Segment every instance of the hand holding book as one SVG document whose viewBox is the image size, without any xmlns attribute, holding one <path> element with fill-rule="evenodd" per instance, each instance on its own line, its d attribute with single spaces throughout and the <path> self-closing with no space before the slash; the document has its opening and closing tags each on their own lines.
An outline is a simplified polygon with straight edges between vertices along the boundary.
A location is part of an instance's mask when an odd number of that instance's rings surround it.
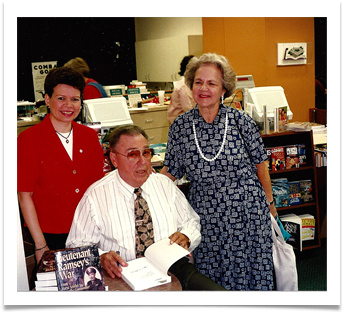
<svg viewBox="0 0 344 312">
<path fill-rule="evenodd" d="M 100 256 L 102 266 L 107 272 L 111 278 L 122 278 L 122 267 L 127 267 L 128 265 L 119 254 L 120 253 L 113 251 L 108 252 Z M 180 232 L 175 232 L 169 237 L 170 241 L 170 245 L 174 244 L 174 243 L 184 248 L 189 252 L 190 241 L 188 237 Z M 191 254 L 188 255 L 191 256 Z"/>
<path fill-rule="evenodd" d="M 171 246 L 174 242 L 175 243 L 179 245 L 188 251 L 189 251 L 190 241 L 190 240 L 186 235 L 181 233 L 182 232 L 175 232 L 169 237 Z M 188 255 L 191 256 L 191 254 Z"/>
</svg>

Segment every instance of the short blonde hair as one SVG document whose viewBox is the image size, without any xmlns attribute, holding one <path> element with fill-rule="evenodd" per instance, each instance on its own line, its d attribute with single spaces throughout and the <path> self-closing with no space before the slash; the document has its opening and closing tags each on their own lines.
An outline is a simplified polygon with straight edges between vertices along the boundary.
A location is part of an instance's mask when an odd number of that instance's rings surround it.
<svg viewBox="0 0 344 312">
<path fill-rule="evenodd" d="M 201 66 L 207 64 L 212 64 L 221 70 L 222 76 L 222 81 L 223 87 L 226 91 L 224 95 L 224 99 L 230 96 L 235 92 L 236 88 L 236 74 L 234 70 L 227 60 L 224 56 L 213 53 L 207 53 L 198 58 L 194 57 L 190 60 L 188 64 L 184 75 L 185 79 L 185 84 L 192 90 L 196 70 Z"/>
</svg>

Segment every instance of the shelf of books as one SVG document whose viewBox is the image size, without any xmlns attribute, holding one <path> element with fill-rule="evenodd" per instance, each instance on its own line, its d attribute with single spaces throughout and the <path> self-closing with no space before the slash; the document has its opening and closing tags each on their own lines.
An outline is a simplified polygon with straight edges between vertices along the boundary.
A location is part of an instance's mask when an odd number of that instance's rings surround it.
<svg viewBox="0 0 344 312">
<path fill-rule="evenodd" d="M 262 136 L 269 159 L 269 168 L 273 194 L 279 217 L 285 228 L 292 236 L 287 242 L 293 246 L 296 252 L 308 249 L 320 247 L 320 229 L 316 171 L 316 167 L 312 131 L 299 132 L 285 131 Z"/>
</svg>

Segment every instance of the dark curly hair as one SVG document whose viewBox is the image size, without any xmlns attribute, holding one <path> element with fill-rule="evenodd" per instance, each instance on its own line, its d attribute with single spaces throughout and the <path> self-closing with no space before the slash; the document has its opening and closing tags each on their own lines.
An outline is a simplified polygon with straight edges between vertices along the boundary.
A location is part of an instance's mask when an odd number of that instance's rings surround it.
<svg viewBox="0 0 344 312">
<path fill-rule="evenodd" d="M 49 71 L 45 79 L 44 86 L 45 93 L 50 97 L 52 96 L 55 87 L 60 84 L 65 84 L 73 87 L 80 90 L 80 96 L 82 97 L 85 85 L 85 81 L 83 77 L 80 73 L 73 69 L 68 67 L 57 67 L 59 68 L 54 68 Z"/>
</svg>

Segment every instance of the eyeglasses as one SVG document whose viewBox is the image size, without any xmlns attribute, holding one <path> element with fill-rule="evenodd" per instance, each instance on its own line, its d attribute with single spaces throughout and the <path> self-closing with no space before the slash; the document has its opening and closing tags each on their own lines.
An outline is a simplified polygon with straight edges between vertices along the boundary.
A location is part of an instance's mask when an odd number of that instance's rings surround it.
<svg viewBox="0 0 344 312">
<path fill-rule="evenodd" d="M 153 157 L 154 153 L 154 149 L 150 149 L 149 148 L 142 150 L 142 152 L 139 150 L 133 150 L 127 153 L 127 155 L 117 152 L 114 153 L 127 157 L 128 160 L 133 161 L 137 161 L 140 159 L 141 155 L 146 159 L 149 160 Z"/>
</svg>

